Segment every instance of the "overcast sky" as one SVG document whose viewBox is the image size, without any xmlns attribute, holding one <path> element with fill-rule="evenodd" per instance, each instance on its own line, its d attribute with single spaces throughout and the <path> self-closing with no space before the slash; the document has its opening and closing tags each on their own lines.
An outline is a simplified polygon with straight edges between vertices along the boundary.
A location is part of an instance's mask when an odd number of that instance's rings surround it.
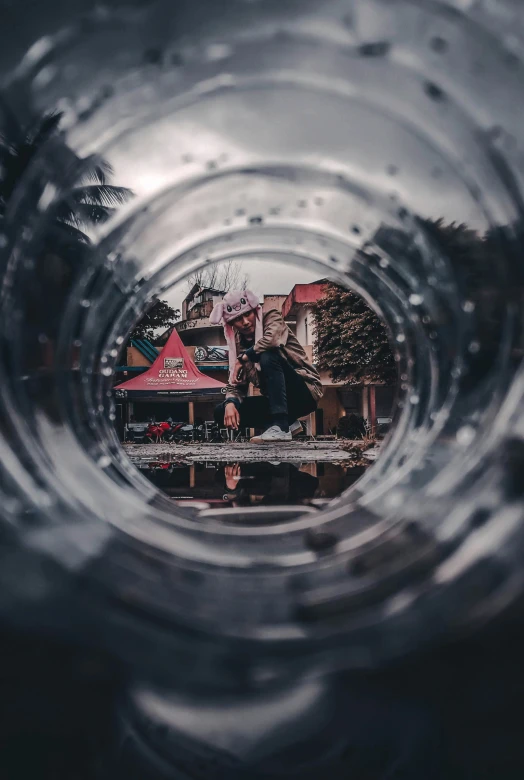
<svg viewBox="0 0 524 780">
<path fill-rule="evenodd" d="M 285 265 L 280 262 L 273 262 L 265 260 L 247 261 L 242 264 L 242 273 L 249 277 L 248 287 L 260 298 L 265 295 L 278 294 L 288 294 L 295 284 L 312 282 L 322 278 L 322 270 L 316 271 L 294 265 Z M 183 300 L 187 294 L 189 286 L 186 281 L 174 286 L 168 295 L 162 296 L 175 308 L 180 308 Z"/>
<path fill-rule="evenodd" d="M 475 228 L 482 224 L 482 216 L 453 158 L 447 159 L 421 135 L 413 133 L 384 113 L 379 123 L 365 102 L 350 101 L 346 104 L 331 94 L 316 95 L 321 104 L 315 106 L 302 90 L 276 89 L 246 91 L 218 90 L 204 99 L 192 100 L 172 113 L 166 110 L 151 123 L 135 124 L 128 118 L 128 131 L 115 137 L 103 152 L 114 168 L 114 182 L 133 189 L 142 206 L 151 217 L 152 234 L 144 256 L 154 257 L 167 252 L 170 235 L 175 256 L 178 241 L 182 247 L 193 235 L 196 245 L 215 229 L 218 236 L 226 223 L 234 226 L 240 206 L 246 215 L 269 214 L 276 205 L 282 224 L 319 224 L 318 230 L 348 231 L 351 225 L 358 225 L 362 240 L 367 229 L 373 233 L 394 201 L 423 216 L 467 223 Z M 296 282 L 308 282 L 323 277 L 322 271 L 264 263 L 258 260 L 245 262 L 252 290 L 260 294 L 288 293 Z M 170 304 L 179 306 L 186 293 L 187 283 L 169 293 Z M 383 193 L 385 201 L 372 197 L 368 193 Z M 440 120 L 438 111 L 431 121 Z M 278 123 L 267 119 L 278 116 Z M 103 119 L 98 131 L 103 134 Z M 82 132 L 81 122 L 75 132 Z"/>
</svg>

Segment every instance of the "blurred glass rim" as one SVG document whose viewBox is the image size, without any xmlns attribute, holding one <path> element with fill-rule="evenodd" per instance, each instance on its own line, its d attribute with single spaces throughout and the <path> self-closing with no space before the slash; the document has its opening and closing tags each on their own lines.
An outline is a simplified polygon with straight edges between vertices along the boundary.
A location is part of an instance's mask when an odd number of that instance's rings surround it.
<svg viewBox="0 0 524 780">
<path fill-rule="evenodd" d="M 351 666 L 365 647 L 373 659 L 384 659 L 419 641 L 421 633 L 432 639 L 447 628 L 428 616 L 441 609 L 459 626 L 482 620 L 521 592 L 517 566 L 522 536 L 522 508 L 517 500 L 512 507 L 492 485 L 505 469 L 496 456 L 505 439 L 520 428 L 520 378 L 507 363 L 513 334 L 501 324 L 500 362 L 490 384 L 474 402 L 487 429 L 469 443 L 468 458 L 455 452 L 453 463 L 439 463 L 443 474 L 417 488 L 415 460 L 437 463 L 438 435 L 460 404 L 460 389 L 452 376 L 453 364 L 438 364 L 454 333 L 474 338 L 460 311 L 463 302 L 451 285 L 424 297 L 429 314 L 455 309 L 447 330 L 437 328 L 433 353 L 420 314 L 412 314 L 406 301 L 421 288 L 427 268 L 437 261 L 412 215 L 419 192 L 413 191 L 408 209 L 402 189 L 397 203 L 384 209 L 380 193 L 385 180 L 378 181 L 374 207 L 420 243 L 422 264 L 392 256 L 387 269 L 355 256 L 355 236 L 342 238 L 336 215 L 310 215 L 265 215 L 263 225 L 248 226 L 246 220 L 270 204 L 279 188 L 321 186 L 341 193 L 367 191 L 354 165 L 320 154 L 310 168 L 293 160 L 281 176 L 264 176 L 261 162 L 272 146 L 240 150 L 241 127 L 222 171 L 209 170 L 206 150 L 185 171 L 182 160 L 158 190 L 139 198 L 96 233 L 93 264 L 71 289 L 64 327 L 57 342 L 65 356 L 73 328 L 85 347 L 80 366 L 96 376 L 79 391 L 61 374 L 59 388 L 71 397 L 58 420 L 49 421 L 45 409 L 36 409 L 32 420 L 20 375 L 2 395 L 10 415 L 26 412 L 15 424 L 27 437 L 19 446 L 27 461 L 18 460 L 8 433 L 5 463 L 18 483 L 16 499 L 39 511 L 50 535 L 22 532 L 20 540 L 72 571 L 93 567 L 105 586 L 135 602 L 135 606 L 167 616 L 196 588 L 183 583 L 184 573 L 200 567 L 200 615 L 191 600 L 175 618 L 204 630 L 238 638 L 237 630 L 261 642 L 337 640 L 336 656 Z M 256 252 L 278 253 L 324 267 L 339 279 L 349 272 L 352 286 L 373 302 L 390 323 L 407 312 L 400 330 L 412 335 L 399 348 L 403 367 L 416 360 L 426 370 L 409 376 L 424 387 L 407 395 L 426 400 L 405 405 L 389 451 L 357 489 L 314 518 L 336 540 L 329 553 L 311 548 L 312 515 L 269 528 L 239 530 L 211 524 L 209 528 L 136 501 L 145 483 L 126 464 L 107 420 L 97 418 L 98 406 L 108 409 L 110 378 L 100 374 L 98 361 L 130 329 L 145 301 L 203 262 Z M 223 17 L 211 3 L 202 29 L 188 10 L 188 42 L 180 45 L 182 64 L 171 57 L 171 74 L 127 51 L 120 64 L 118 56 L 137 35 L 146 52 L 159 48 L 163 65 L 167 45 L 147 40 L 149 13 L 165 19 L 166 4 L 93 12 L 92 25 L 62 26 L 33 45 L 14 74 L 7 96 L 40 108 L 64 98 L 58 80 L 41 76 L 58 59 L 57 78 L 77 51 L 106 39 L 104 55 L 90 59 L 90 73 L 83 73 L 77 117 L 67 132 L 77 150 L 94 150 L 103 138 L 102 155 L 117 150 L 122 133 L 131 152 L 140 146 L 140 131 L 171 110 L 200 111 L 196 127 L 215 120 L 205 101 L 233 97 L 240 113 L 251 88 L 275 85 L 275 73 L 234 74 L 223 68 L 244 64 L 246 53 L 263 57 L 266 44 L 276 41 L 274 54 L 286 62 L 286 51 L 312 52 L 277 85 L 319 96 L 322 107 L 370 88 L 373 98 L 401 106 L 413 99 L 409 120 L 420 117 L 416 129 L 440 144 L 438 148 L 490 225 L 510 224 L 522 215 L 521 101 L 521 25 L 513 3 L 361 3 L 230 3 Z M 145 564 L 144 592 L 130 591 L 118 556 L 128 545 L 134 568 L 146 549 L 155 565 Z M 206 190 L 208 199 L 233 211 L 249 190 L 248 212 L 230 226 L 198 205 Z M 99 104 L 85 100 L 109 60 L 116 67 L 115 91 Z M 332 74 L 348 41 L 356 73 L 367 77 L 349 89 Z M 178 246 L 156 239 L 162 219 L 167 222 L 183 212 Z M 410 578 L 413 556 L 423 562 L 424 584 L 398 591 Z M 276 623 L 252 626 L 249 621 L 251 597 Z M 26 466 L 43 480 L 42 492 L 23 493 Z M 61 544 L 72 517 L 58 515 L 76 506 L 79 536 Z M 404 77 L 405 93 L 386 92 L 388 68 Z M 23 270 L 14 270 L 13 311 L 23 302 Z M 14 328 L 9 349 L 22 369 L 20 328 Z M 113 22 L 126 17 L 123 39 L 112 49 Z M 72 418 L 81 408 L 92 425 L 82 435 Z M 468 528 L 481 509 L 492 519 L 470 534 Z M 87 280 L 101 296 L 82 309 Z M 390 577 L 388 555 L 408 574 Z M 469 577 L 480 584 L 471 601 L 465 595 Z M 159 577 L 159 559 L 172 554 L 164 566 L 169 585 Z M 101 471 L 96 462 L 108 454 L 112 468 Z M 220 126 L 234 134 L 235 113 Z M 445 59 L 437 49 L 436 39 L 448 42 Z M 247 188 L 227 189 L 244 174 Z M 340 269 L 330 258 L 348 255 L 352 251 Z M 285 593 L 285 609 L 276 609 L 274 601 Z M 158 108 L 165 88 L 172 90 L 169 100 Z M 137 121 L 132 109 L 146 96 Z M 206 597 L 214 603 L 215 615 L 203 606 Z M 337 112 L 325 115 L 326 126 L 337 119 Z M 518 313 L 505 313 L 517 329 Z M 403 149 L 405 166 L 414 147 Z M 443 25 L 450 38 L 429 26 Z M 148 592 L 145 583 L 149 574 L 155 582 Z M 230 24 L 240 6 L 246 13 Z M 471 67 L 482 52 L 482 68 Z M 19 256 L 29 253 L 23 238 Z M 143 241 L 131 264 L 129 255 Z M 39 205 L 53 208 L 52 197 Z M 341 26 L 350 8 L 355 14 Z M 312 48 L 320 39 L 321 55 Z"/>
</svg>

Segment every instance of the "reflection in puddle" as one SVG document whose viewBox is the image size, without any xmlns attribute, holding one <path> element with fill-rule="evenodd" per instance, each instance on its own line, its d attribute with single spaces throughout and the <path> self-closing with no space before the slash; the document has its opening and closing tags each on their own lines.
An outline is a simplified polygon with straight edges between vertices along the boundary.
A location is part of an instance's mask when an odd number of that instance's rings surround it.
<svg viewBox="0 0 524 780">
<path fill-rule="evenodd" d="M 134 465 L 155 485 L 172 499 L 181 502 L 198 500 L 213 505 L 228 507 L 256 505 L 288 505 L 313 503 L 336 497 L 355 482 L 364 472 L 364 467 L 350 467 L 327 462 L 292 463 L 286 462 L 254 462 L 232 463 L 203 462 L 187 463 L 133 459 Z"/>
</svg>

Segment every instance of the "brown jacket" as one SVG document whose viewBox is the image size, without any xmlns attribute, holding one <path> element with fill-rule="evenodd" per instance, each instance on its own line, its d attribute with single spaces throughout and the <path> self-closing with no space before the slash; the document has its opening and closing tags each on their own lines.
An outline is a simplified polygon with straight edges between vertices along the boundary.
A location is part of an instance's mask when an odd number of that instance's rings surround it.
<svg viewBox="0 0 524 780">
<path fill-rule="evenodd" d="M 304 349 L 286 323 L 278 310 L 273 309 L 266 312 L 263 316 L 263 336 L 253 345 L 255 352 L 261 353 L 271 349 L 278 349 L 297 373 L 303 377 L 314 399 L 318 401 L 323 396 L 323 390 L 319 375 L 316 369 L 307 362 L 307 357 Z M 251 362 L 244 366 L 244 381 L 240 384 L 234 385 L 228 384 L 226 390 L 226 399 L 233 398 L 240 401 L 246 397 L 250 382 L 256 387 L 260 387 L 259 378 L 259 372 Z M 237 355 L 243 351 L 238 332 L 236 338 Z"/>
</svg>

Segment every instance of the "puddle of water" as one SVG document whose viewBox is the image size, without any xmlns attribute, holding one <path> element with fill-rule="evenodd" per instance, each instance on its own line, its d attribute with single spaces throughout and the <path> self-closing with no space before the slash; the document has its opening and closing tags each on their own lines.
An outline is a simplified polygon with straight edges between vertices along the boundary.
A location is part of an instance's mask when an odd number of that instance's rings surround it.
<svg viewBox="0 0 524 780">
<path fill-rule="evenodd" d="M 258 505 L 284 505 L 309 504 L 321 500 L 334 498 L 359 479 L 365 469 L 361 467 L 349 467 L 327 462 L 292 463 L 262 462 L 225 463 L 213 462 L 178 463 L 165 460 L 142 460 L 134 463 L 143 475 L 173 500 L 180 502 L 199 500 L 213 506 L 218 505 L 228 507 Z"/>
</svg>

